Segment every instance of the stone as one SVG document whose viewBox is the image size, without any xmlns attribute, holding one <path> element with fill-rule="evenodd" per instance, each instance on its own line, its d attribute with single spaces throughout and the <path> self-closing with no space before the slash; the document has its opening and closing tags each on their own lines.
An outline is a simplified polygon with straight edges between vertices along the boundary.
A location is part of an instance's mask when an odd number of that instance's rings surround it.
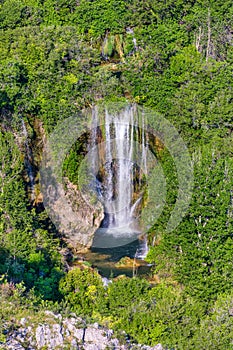
<svg viewBox="0 0 233 350">
<path fill-rule="evenodd" d="M 21 318 L 20 323 L 22 326 L 25 326 L 27 321 L 27 319 L 25 318 Z"/>
<path fill-rule="evenodd" d="M 33 324 L 27 327 L 23 327 L 13 331 L 7 331 L 6 334 L 8 337 L 6 343 L 0 345 L 0 349 L 9 350 L 38 350 L 46 348 L 47 350 L 62 349 L 69 347 L 72 350 L 105 350 L 109 349 L 116 350 L 127 350 L 131 349 L 144 350 L 164 350 L 160 343 L 153 347 L 131 343 L 129 339 L 125 345 L 120 345 L 118 338 L 113 338 L 114 334 L 113 330 L 101 327 L 97 322 L 84 328 L 85 321 L 74 314 L 69 319 L 68 317 L 63 319 L 58 315 L 56 315 L 52 312 L 48 311 L 44 314 L 48 315 L 47 323 Z M 18 322 L 24 324 L 30 321 L 28 317 L 27 321 L 22 319 Z M 127 340 L 127 334 L 123 331 L 122 334 Z M 61 319 L 61 323 L 56 323 L 57 319 Z M 30 344 L 30 347 L 26 347 L 22 344 Z"/>
<path fill-rule="evenodd" d="M 70 345 L 72 350 L 77 350 L 78 349 L 78 345 L 76 340 L 74 339 L 72 339 Z"/>
<path fill-rule="evenodd" d="M 44 345 L 45 347 L 45 326 L 43 325 L 41 325 L 37 327 L 35 337 L 36 335 L 36 340 L 37 346 L 39 349 L 43 347 Z"/>
<path fill-rule="evenodd" d="M 84 336 L 85 343 L 89 343 L 98 344 L 98 348 L 96 348 L 96 350 L 100 350 L 105 349 L 106 346 L 108 341 L 107 337 L 102 333 L 104 333 L 103 330 L 97 329 L 93 327 L 89 327 L 85 329 L 85 338 Z"/>
<path fill-rule="evenodd" d="M 54 183 L 54 179 L 47 178 L 48 183 L 42 183 L 44 202 L 51 218 L 56 226 L 62 234 L 64 238 L 71 246 L 75 248 L 77 252 L 91 247 L 93 240 L 95 231 L 98 229 L 104 217 L 104 210 L 103 206 L 100 202 L 96 202 L 95 205 L 90 204 L 90 198 L 84 198 L 84 194 L 81 193 L 74 184 L 72 184 L 66 177 L 64 186 L 58 183 Z M 45 168 L 42 172 L 46 172 Z"/>
<path fill-rule="evenodd" d="M 14 339 L 11 339 L 7 342 L 6 346 L 7 344 L 7 350 L 25 350 L 25 349 L 18 341 Z"/>
<path fill-rule="evenodd" d="M 101 350 L 105 348 L 104 346 L 104 348 L 99 345 L 91 344 L 87 344 L 85 343 L 84 349 L 87 350 Z"/>
<path fill-rule="evenodd" d="M 53 347 L 64 345 L 63 344 L 62 327 L 58 324 L 56 324 L 52 326 L 53 343 Z"/>
<path fill-rule="evenodd" d="M 47 316 L 51 316 L 51 318 L 54 318 L 59 320 L 60 322 L 62 319 L 62 318 L 61 314 L 56 314 L 48 310 L 46 310 L 45 313 Z"/>
<path fill-rule="evenodd" d="M 155 346 L 149 349 L 152 350 L 164 350 L 164 347 L 163 349 L 162 344 L 158 343 L 160 344 L 158 344 Z"/>
<path fill-rule="evenodd" d="M 41 347 L 46 346 L 50 349 L 53 349 L 59 346 L 62 346 L 63 344 L 62 328 L 59 324 L 55 324 L 50 327 L 49 325 L 41 325 L 37 327 L 36 332 L 36 341 L 38 349 L 43 348 Z"/>
</svg>

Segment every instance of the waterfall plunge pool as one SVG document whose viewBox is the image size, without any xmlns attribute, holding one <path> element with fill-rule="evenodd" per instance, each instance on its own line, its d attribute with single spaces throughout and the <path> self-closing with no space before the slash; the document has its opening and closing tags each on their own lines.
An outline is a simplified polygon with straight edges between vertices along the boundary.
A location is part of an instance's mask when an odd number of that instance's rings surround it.
<svg viewBox="0 0 233 350">
<path fill-rule="evenodd" d="M 143 232 L 148 225 L 147 221 L 141 220 L 139 226 L 139 217 L 148 199 L 146 195 L 147 187 L 147 177 L 154 168 L 156 163 L 149 149 L 149 135 L 146 129 L 146 119 L 144 113 L 137 110 L 136 106 L 130 105 L 120 108 L 111 108 L 111 112 L 107 107 L 100 112 L 97 107 L 92 110 L 92 125 L 89 140 L 87 162 L 87 174 L 79 177 L 84 181 L 78 185 L 85 192 L 89 187 L 93 196 L 102 203 L 104 210 L 104 218 L 99 229 L 95 233 L 93 244 L 89 252 L 83 255 L 84 260 L 88 261 L 99 270 L 100 274 L 107 278 L 124 274 L 131 277 L 137 275 L 144 275 L 149 273 L 151 267 L 143 260 L 148 252 L 146 237 L 141 239 L 142 232 L 137 231 L 136 227 L 140 226 Z"/>
<path fill-rule="evenodd" d="M 82 254 L 82 258 L 90 263 L 92 267 L 97 268 L 98 271 L 103 277 L 110 278 L 116 277 L 120 275 L 125 275 L 129 277 L 138 276 L 147 278 L 150 276 L 151 266 L 144 259 L 148 251 L 146 238 L 132 240 L 129 240 L 129 234 L 124 236 L 120 235 L 116 236 L 116 231 L 112 236 L 108 233 L 103 234 L 102 229 L 97 231 L 92 248 L 86 253 Z M 115 246 L 112 246 L 114 242 Z"/>
</svg>

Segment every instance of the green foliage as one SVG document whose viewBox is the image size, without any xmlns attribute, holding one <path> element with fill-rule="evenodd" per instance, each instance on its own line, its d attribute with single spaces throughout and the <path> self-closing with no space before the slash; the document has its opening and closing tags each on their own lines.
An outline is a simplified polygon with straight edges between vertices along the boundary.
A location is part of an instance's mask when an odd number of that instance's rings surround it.
<svg viewBox="0 0 233 350">
<path fill-rule="evenodd" d="M 198 326 L 199 319 L 202 315 L 202 305 L 189 298 L 185 298 L 184 294 L 170 286 L 161 284 L 151 289 L 148 294 L 140 298 L 140 302 L 133 304 L 129 312 L 124 314 L 120 326 L 122 327 L 135 339 L 139 342 L 154 345 L 160 342 L 169 348 L 175 346 L 181 350 L 182 346 L 188 349 L 189 339 L 191 339 L 193 334 Z"/>
<path fill-rule="evenodd" d="M 72 310 L 76 312 L 81 315 L 87 315 L 92 316 L 93 313 L 102 310 L 103 307 L 105 291 L 100 275 L 96 272 L 87 268 L 83 270 L 78 268 L 74 268 L 68 272 L 64 278 L 60 280 L 59 288 L 61 292 L 70 306 Z"/>
<path fill-rule="evenodd" d="M 121 313 L 127 312 L 127 309 L 132 307 L 132 305 L 136 305 L 140 300 L 147 292 L 149 288 L 149 285 L 147 281 L 136 278 L 129 278 L 123 277 L 114 282 L 109 285 L 108 292 L 108 307 L 111 312 L 114 316 L 119 316 L 123 314 Z"/>
<path fill-rule="evenodd" d="M 205 349 L 209 348 L 224 349 L 230 349 L 233 335 L 232 304 L 232 292 L 228 294 L 220 294 L 210 310 L 209 314 L 201 320 L 200 326 L 194 338 L 194 348 Z M 208 332 L 205 331 L 208 329 Z"/>
<path fill-rule="evenodd" d="M 128 19 L 129 14 L 125 1 L 120 0 L 116 2 L 113 0 L 109 0 L 105 1 L 101 0 L 93 1 L 88 0 L 88 1 L 81 0 L 79 5 L 74 13 L 72 14 L 71 19 L 72 23 L 77 24 L 79 32 L 88 34 L 88 36 L 93 37 L 99 37 L 104 35 L 107 31 L 111 31 L 114 34 L 121 33 L 124 29 Z"/>
<path fill-rule="evenodd" d="M 86 134 L 81 136 L 81 137 L 75 144 L 70 151 L 65 160 L 63 164 L 63 175 L 68 177 L 71 182 L 76 185 L 80 184 L 79 183 L 79 170 L 78 172 L 79 167 L 87 152 L 87 134 Z"/>
<path fill-rule="evenodd" d="M 155 261 L 157 265 L 157 271 L 166 267 L 167 260 L 173 263 L 173 273 L 180 282 L 186 286 L 189 294 L 207 301 L 211 298 L 215 298 L 218 293 L 231 289 L 232 271 L 231 251 L 232 239 L 231 235 L 232 221 L 232 201 L 231 197 L 232 177 L 232 159 L 219 151 L 209 147 L 205 147 L 202 152 L 196 151 L 194 156 L 195 166 L 195 181 L 192 201 L 190 206 L 189 213 L 175 231 L 168 234 L 164 233 L 161 240 L 157 246 L 155 246 L 148 257 L 150 261 Z"/>
<path fill-rule="evenodd" d="M 229 349 L 232 345 L 231 296 L 232 280 L 232 103 L 232 21 L 233 7 L 230 1 L 160 1 L 70 0 L 5 0 L 0 3 L 0 267 L 3 306 L 0 315 L 4 319 L 4 305 L 7 314 L 13 314 L 29 290 L 34 296 L 25 305 L 42 303 L 46 309 L 51 301 L 63 300 L 61 304 L 81 314 L 110 320 L 116 329 L 125 329 L 136 341 L 154 345 L 160 342 L 169 348 L 180 349 Z M 177 170 L 168 150 L 162 150 L 154 153 L 161 164 L 166 178 L 166 203 L 161 216 L 148 233 L 151 246 L 147 261 L 155 264 L 155 272 L 161 284 L 151 288 L 145 280 L 121 278 L 104 289 L 99 275 L 95 271 L 74 269 L 64 274 L 59 251 L 62 243 L 57 237 L 57 232 L 41 207 L 32 208 L 26 189 L 24 158 L 22 147 L 21 117 L 30 120 L 32 129 L 36 119 L 49 133 L 59 121 L 101 101 L 121 101 L 126 99 L 148 106 L 160 113 L 176 127 L 192 153 L 195 170 L 195 179 L 193 195 L 188 214 L 176 230 L 168 234 L 165 229 L 170 214 L 175 204 L 177 193 Z M 70 149 L 63 166 L 63 172 L 73 183 L 78 184 L 78 168 L 87 151 L 87 134 Z M 30 135 L 32 144 L 37 146 L 36 134 L 33 129 Z"/>
<path fill-rule="evenodd" d="M 111 36 L 108 38 L 107 39 L 103 49 L 104 54 L 110 57 L 112 56 L 114 48 L 114 44 L 115 38 L 114 36 Z"/>
<path fill-rule="evenodd" d="M 6 274 L 9 280 L 15 283 L 24 281 L 28 288 L 35 287 L 35 291 L 40 294 L 49 299 L 56 299 L 59 295 L 57 290 L 58 282 L 62 275 L 61 262 L 58 252 L 54 251 L 54 247 L 58 248 L 57 240 L 51 240 L 48 232 L 37 227 L 42 227 L 42 223 L 39 218 L 35 218 L 35 214 L 33 210 L 29 210 L 29 202 L 25 190 L 25 185 L 23 181 L 23 164 L 21 155 L 11 132 L 4 133 L 0 132 L 0 156 L 0 183 L 1 187 L 0 202 L 0 239 L 1 249 L 0 272 Z"/>
</svg>

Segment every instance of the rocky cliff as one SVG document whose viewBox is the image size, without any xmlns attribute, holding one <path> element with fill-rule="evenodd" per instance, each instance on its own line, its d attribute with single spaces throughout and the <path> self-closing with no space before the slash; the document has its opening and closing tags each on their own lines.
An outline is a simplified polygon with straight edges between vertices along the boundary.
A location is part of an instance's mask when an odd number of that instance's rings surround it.
<svg viewBox="0 0 233 350">
<path fill-rule="evenodd" d="M 0 349 L 9 350 L 62 350 L 60 349 L 72 350 L 76 349 L 83 350 L 96 350 L 113 349 L 125 350 L 129 349 L 140 350 L 164 350 L 161 344 L 151 347 L 144 345 L 134 344 L 128 340 L 126 334 L 124 334 L 124 339 L 120 341 L 115 337 L 114 333 L 111 329 L 103 328 L 97 323 L 89 325 L 81 318 L 76 316 L 75 314 L 71 314 L 70 317 L 64 317 L 60 314 L 55 314 L 50 311 L 45 311 L 42 324 L 34 319 L 26 318 L 22 318 L 13 328 L 5 330 L 6 342 L 0 344 Z"/>
</svg>

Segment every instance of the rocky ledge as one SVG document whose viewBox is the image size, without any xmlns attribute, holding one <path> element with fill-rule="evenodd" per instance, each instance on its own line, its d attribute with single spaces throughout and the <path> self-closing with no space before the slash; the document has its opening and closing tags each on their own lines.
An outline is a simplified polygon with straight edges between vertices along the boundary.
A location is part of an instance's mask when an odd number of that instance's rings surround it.
<svg viewBox="0 0 233 350">
<path fill-rule="evenodd" d="M 137 350 L 164 350 L 161 344 L 151 347 L 145 345 L 135 344 L 131 343 L 127 338 L 126 334 L 124 334 L 125 341 L 120 341 L 114 336 L 114 332 L 110 329 L 104 328 L 96 323 L 87 326 L 85 322 L 82 318 L 76 316 L 75 314 L 71 314 L 70 317 L 64 317 L 60 314 L 57 315 L 50 311 L 45 311 L 43 323 L 39 323 L 32 319 L 28 318 L 22 318 L 19 322 L 19 324 L 9 330 L 5 329 L 6 341 L 1 343 L 0 344 L 0 349 L 9 350 L 52 350 L 67 349 L 72 350 L 76 349 L 81 350 L 98 350 L 111 349 L 124 350 L 128 349 Z"/>
</svg>

